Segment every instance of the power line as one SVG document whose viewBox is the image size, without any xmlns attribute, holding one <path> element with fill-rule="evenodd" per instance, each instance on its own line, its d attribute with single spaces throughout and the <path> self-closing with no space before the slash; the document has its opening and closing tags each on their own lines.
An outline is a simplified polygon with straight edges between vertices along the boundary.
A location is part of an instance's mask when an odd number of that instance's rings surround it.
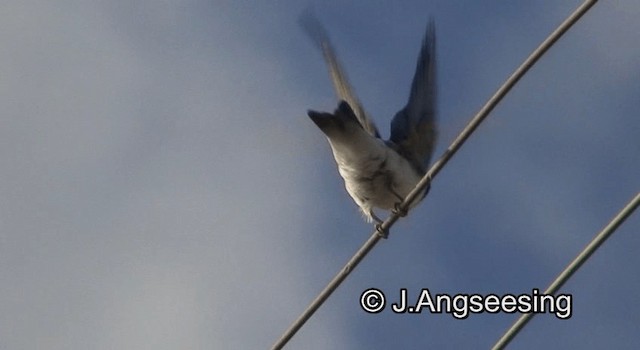
<svg viewBox="0 0 640 350">
<path fill-rule="evenodd" d="M 545 295 L 554 295 L 566 282 L 588 259 L 613 233 L 633 212 L 640 204 L 640 191 L 594 238 L 578 255 L 558 276 L 544 292 Z M 494 350 L 504 349 L 519 332 L 535 315 L 535 313 L 524 313 L 517 320 L 505 333 L 492 348 Z"/>
<path fill-rule="evenodd" d="M 411 204 L 425 188 L 430 185 L 431 181 L 449 161 L 481 123 L 511 89 L 542 56 L 575 22 L 595 4 L 598 0 L 587 0 L 579 7 L 553 32 L 534 51 L 514 72 L 503 84 L 472 119 L 443 154 L 433 165 L 412 191 L 405 198 L 395 211 L 373 232 L 371 236 L 346 264 L 281 336 L 272 347 L 272 349 L 282 349 L 288 342 L 306 322 L 329 297 L 374 247 L 382 237 L 380 231 L 387 233 L 400 216 L 408 211 Z"/>
</svg>

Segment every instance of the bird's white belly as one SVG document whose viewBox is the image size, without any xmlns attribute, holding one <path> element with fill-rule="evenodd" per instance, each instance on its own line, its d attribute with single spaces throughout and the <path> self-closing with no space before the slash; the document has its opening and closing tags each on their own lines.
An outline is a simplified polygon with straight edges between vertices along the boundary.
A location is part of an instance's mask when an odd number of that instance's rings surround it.
<svg viewBox="0 0 640 350">
<path fill-rule="evenodd" d="M 386 210 L 390 210 L 405 197 L 413 189 L 420 179 L 420 175 L 416 171 L 408 162 L 394 151 L 386 147 L 380 147 L 379 151 L 366 157 L 361 157 L 357 159 L 340 159 L 336 157 L 339 173 L 343 177 L 347 191 L 361 209 L 364 215 L 371 220 L 370 211 L 374 207 Z"/>
</svg>

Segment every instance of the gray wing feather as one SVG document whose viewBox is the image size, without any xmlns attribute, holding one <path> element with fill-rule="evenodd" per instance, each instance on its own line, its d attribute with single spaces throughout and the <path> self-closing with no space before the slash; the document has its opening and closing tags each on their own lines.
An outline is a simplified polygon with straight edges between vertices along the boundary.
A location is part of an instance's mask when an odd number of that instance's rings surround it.
<svg viewBox="0 0 640 350">
<path fill-rule="evenodd" d="M 421 50 L 411 88 L 409 100 L 406 106 L 396 114 L 391 124 L 391 134 L 390 139 L 399 153 L 424 171 L 428 167 L 435 145 L 437 137 L 436 102 L 436 56 L 435 48 L 436 42 L 434 22 L 432 18 L 428 24 L 425 36 L 423 40 Z"/>
<path fill-rule="evenodd" d="M 319 21 L 311 11 L 306 11 L 300 18 L 300 23 L 307 33 L 322 52 L 328 68 L 338 99 L 346 101 L 352 108 L 359 122 L 366 131 L 372 135 L 379 138 L 379 133 L 374 123 L 367 115 L 362 105 L 353 91 L 348 81 L 345 73 L 338 61 L 336 55 L 326 32 Z"/>
</svg>

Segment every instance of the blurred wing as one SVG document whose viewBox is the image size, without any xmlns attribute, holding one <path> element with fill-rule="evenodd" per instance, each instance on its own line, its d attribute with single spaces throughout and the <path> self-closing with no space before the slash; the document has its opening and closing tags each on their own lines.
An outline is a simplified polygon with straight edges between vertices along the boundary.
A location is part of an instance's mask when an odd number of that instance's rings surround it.
<svg viewBox="0 0 640 350">
<path fill-rule="evenodd" d="M 339 63 L 325 30 L 312 12 L 308 11 L 303 14 L 300 19 L 300 23 L 316 45 L 321 49 L 329 71 L 338 99 L 346 101 L 351 106 L 355 113 L 359 122 L 366 131 L 372 135 L 379 138 L 379 134 L 375 125 L 365 112 L 360 102 L 350 86 L 345 73 Z"/>
<path fill-rule="evenodd" d="M 436 64 L 435 47 L 436 43 L 434 22 L 431 18 L 427 27 L 411 88 L 409 100 L 406 106 L 396 114 L 391 124 L 391 135 L 390 139 L 395 145 L 398 152 L 421 169 L 426 170 L 435 147 L 435 142 L 437 138 L 436 111 Z"/>
</svg>

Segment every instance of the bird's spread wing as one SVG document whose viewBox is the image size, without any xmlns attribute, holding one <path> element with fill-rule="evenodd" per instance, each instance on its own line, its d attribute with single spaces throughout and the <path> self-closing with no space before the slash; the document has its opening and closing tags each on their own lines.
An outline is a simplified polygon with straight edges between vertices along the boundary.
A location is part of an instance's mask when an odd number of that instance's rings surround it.
<svg viewBox="0 0 640 350">
<path fill-rule="evenodd" d="M 428 167 L 437 136 L 436 113 L 436 64 L 435 49 L 436 41 L 434 20 L 430 19 L 425 36 L 423 40 L 414 78 L 411 87 L 409 100 L 406 106 L 398 112 L 392 121 L 390 141 L 394 143 L 399 153 L 424 170 Z"/>
<path fill-rule="evenodd" d="M 311 11 L 306 11 L 300 18 L 300 23 L 305 30 L 314 42 L 321 50 L 327 65 L 338 99 L 346 101 L 353 109 L 360 123 L 365 130 L 373 136 L 379 137 L 378 131 L 375 125 L 365 112 L 360 102 L 351 87 L 343 70 L 338 61 L 335 53 L 326 32 L 319 21 Z"/>
</svg>

